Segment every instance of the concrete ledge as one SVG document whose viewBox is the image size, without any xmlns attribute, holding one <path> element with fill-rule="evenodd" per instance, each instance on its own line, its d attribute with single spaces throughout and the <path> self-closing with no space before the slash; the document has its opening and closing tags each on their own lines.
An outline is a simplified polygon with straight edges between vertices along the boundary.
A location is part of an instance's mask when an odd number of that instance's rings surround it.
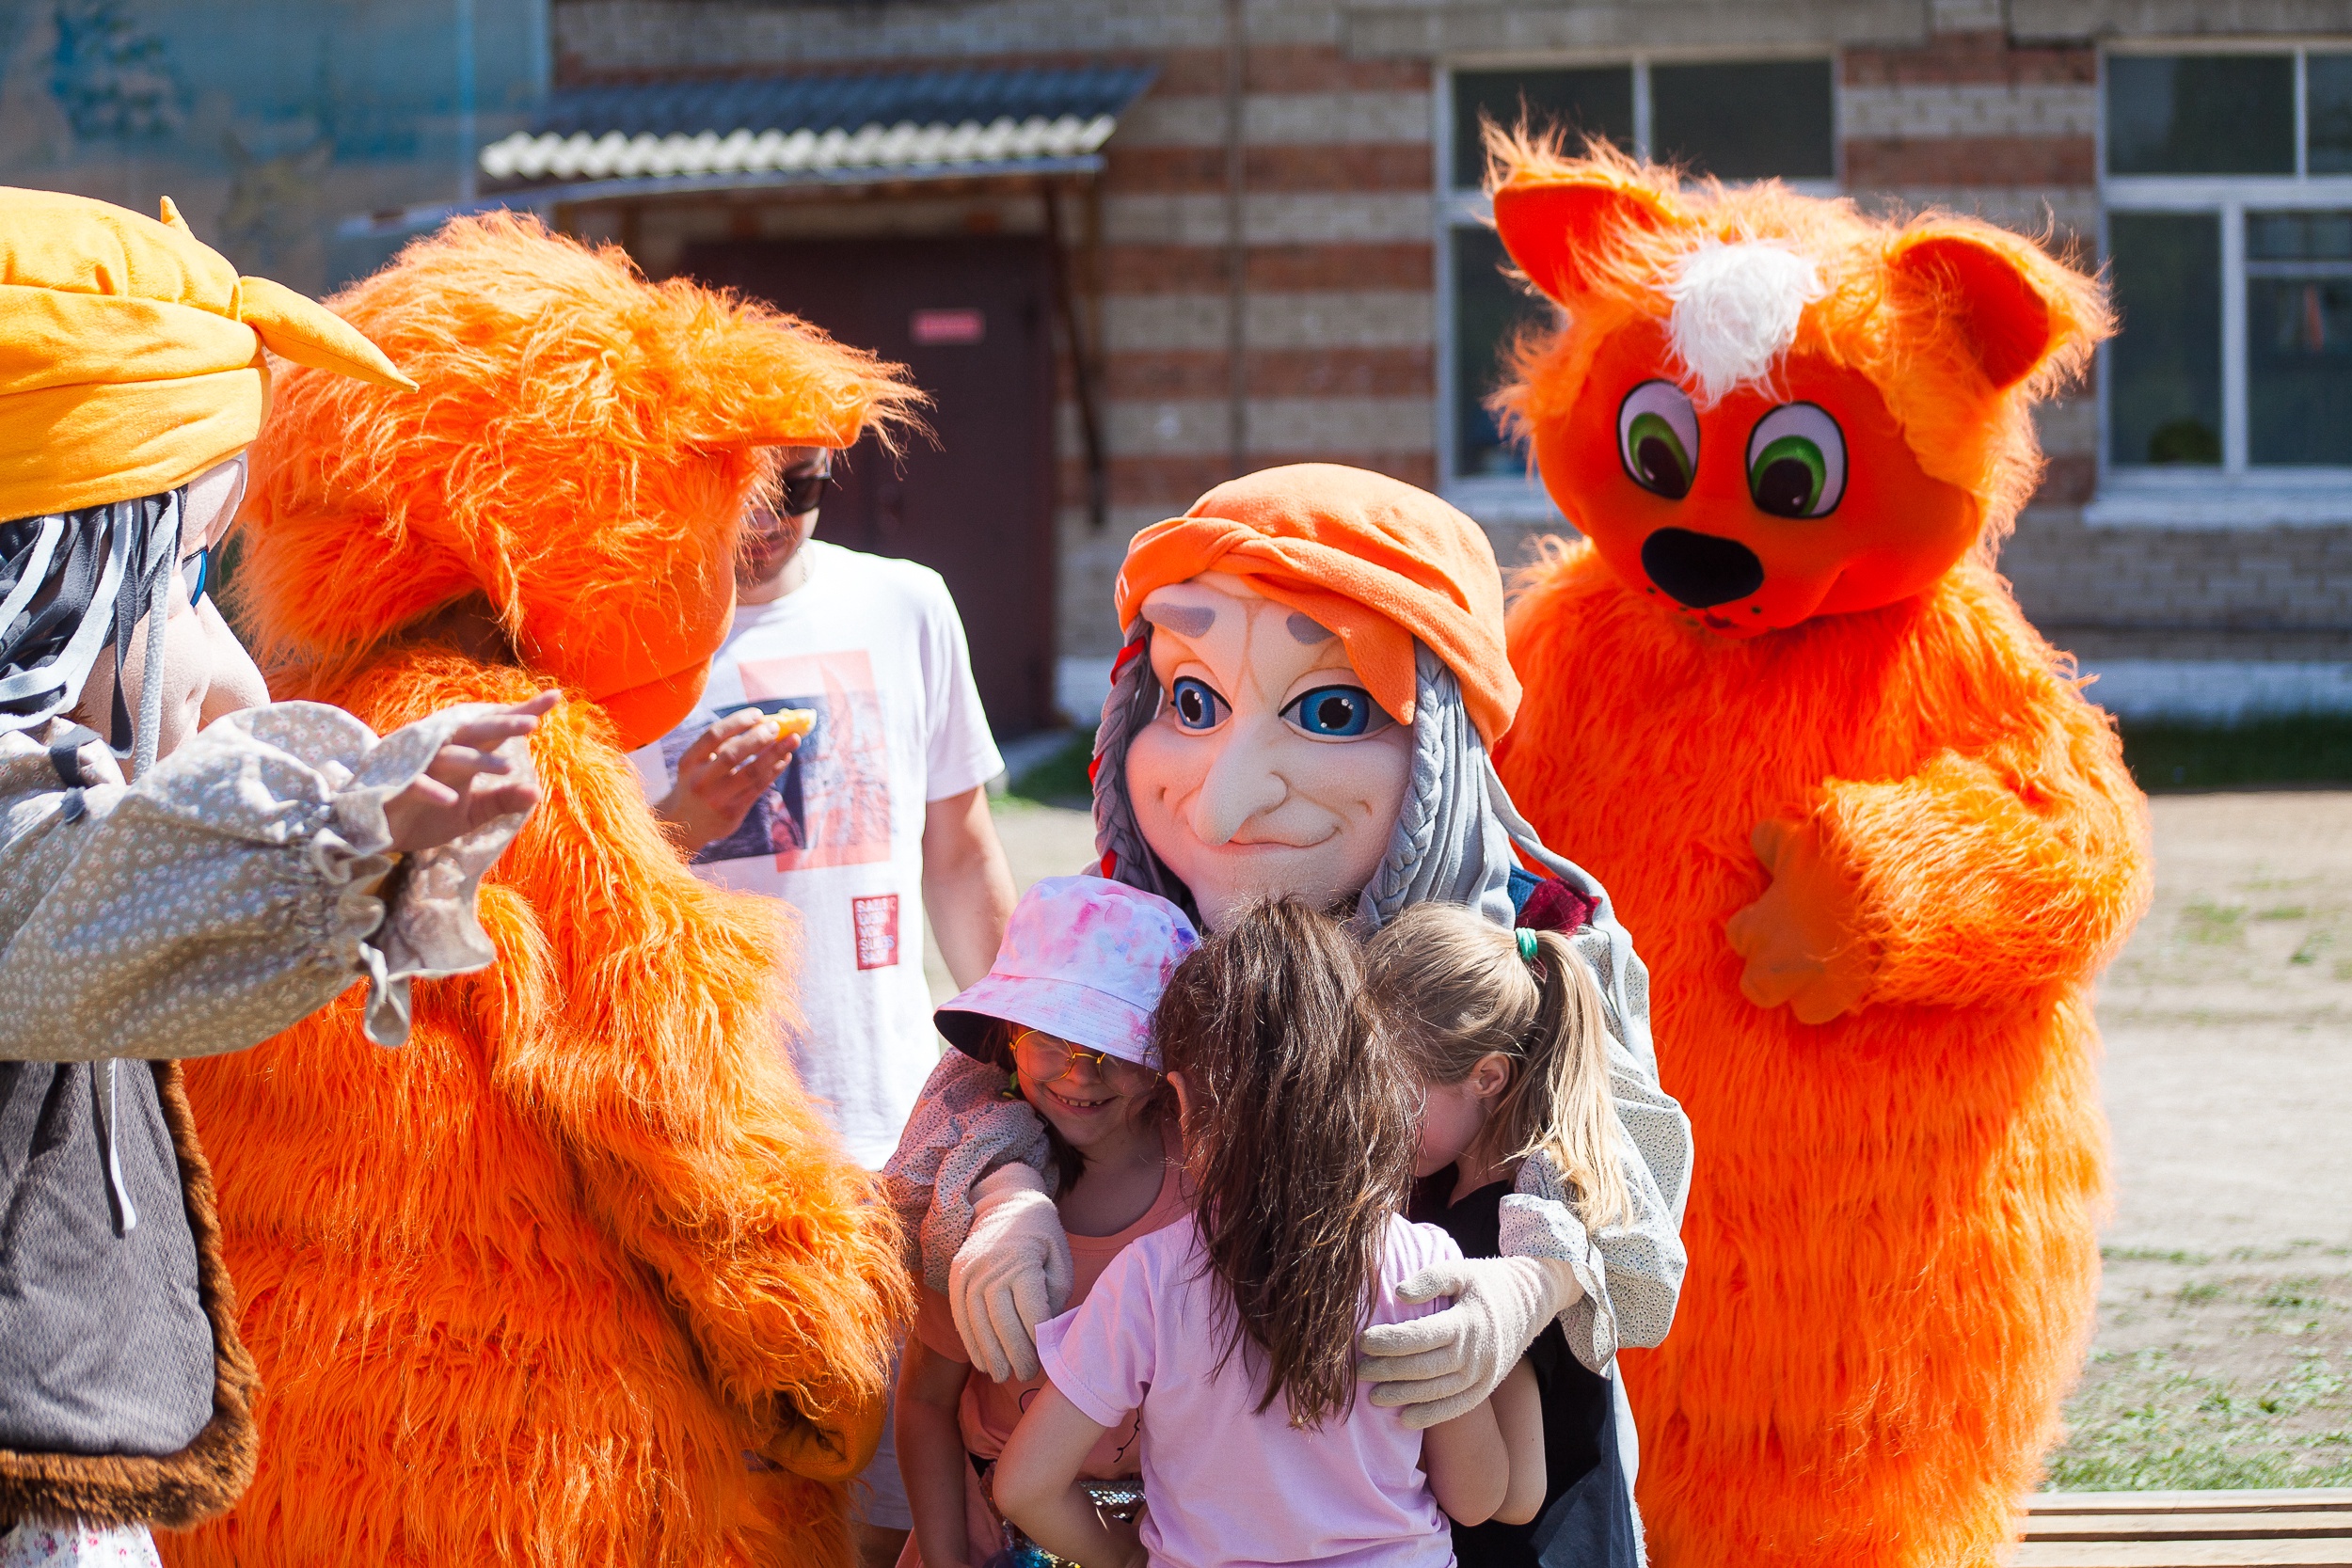
<svg viewBox="0 0 2352 1568">
<path fill-rule="evenodd" d="M 1089 728 L 1097 723 L 1109 691 L 1114 656 L 1065 656 L 1057 658 L 1056 673 L 1056 705 L 1077 728 Z"/>
<path fill-rule="evenodd" d="M 2185 473 L 2177 475 L 2113 477 L 2081 511 L 2082 522 L 2089 528 L 2137 528 L 2196 531 L 2330 527 L 2352 524 L 2352 484 L 2340 474 L 2267 474 L 2243 479 Z"/>
<path fill-rule="evenodd" d="M 2217 723 L 2305 714 L 2352 714 L 2352 661 L 2269 661 L 2236 659 L 2113 658 L 2084 661 L 2081 673 L 2098 677 L 2085 694 L 2123 720 Z"/>
</svg>

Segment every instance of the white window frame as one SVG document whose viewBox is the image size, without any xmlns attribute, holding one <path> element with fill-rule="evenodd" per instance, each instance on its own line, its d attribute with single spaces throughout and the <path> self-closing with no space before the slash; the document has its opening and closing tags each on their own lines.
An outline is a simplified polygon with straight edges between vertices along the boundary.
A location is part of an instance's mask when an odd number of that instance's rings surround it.
<svg viewBox="0 0 2352 1568">
<path fill-rule="evenodd" d="M 2218 468 L 2114 463 L 2107 388 L 2113 372 L 2111 349 L 2101 348 L 2098 368 L 2098 493 L 2084 510 L 2084 521 L 2096 526 L 2137 526 L 2202 529 L 2352 524 L 2352 466 L 2256 467 L 2248 463 L 2248 382 L 2246 214 L 2249 211 L 2352 211 L 2352 175 L 2309 175 L 2306 59 L 2310 53 L 2352 54 L 2352 39 L 2289 39 L 2255 40 L 2137 40 L 2111 44 L 2101 53 L 2098 87 L 2099 247 L 2102 258 L 2111 254 L 2108 218 L 2115 214 L 2215 214 L 2220 226 L 2222 462 Z M 2289 176 L 2113 176 L 2106 172 L 2107 60 L 2117 55 L 2292 55 L 2295 59 L 2296 174 Z"/>
<path fill-rule="evenodd" d="M 1457 476 L 1455 398 L 1459 388 L 1454 327 L 1454 273 L 1453 233 L 1457 229 L 1489 225 L 1492 203 L 1483 192 L 1459 190 L 1453 185 L 1454 77 L 1460 72 L 1619 67 L 1632 71 L 1633 155 L 1647 158 L 1652 133 L 1650 71 L 1653 65 L 1731 64 L 1827 59 L 1831 64 L 1834 178 L 1785 182 L 1791 190 L 1815 197 L 1841 194 L 1844 170 L 1844 100 L 1840 52 L 1824 43 L 1706 51 L 1626 51 L 1466 55 L 1439 61 L 1438 90 L 1432 93 L 1436 225 L 1435 314 L 1438 382 L 1437 455 L 1439 494 L 1485 525 L 1558 527 L 1562 516 L 1531 467 L 1526 475 Z"/>
</svg>

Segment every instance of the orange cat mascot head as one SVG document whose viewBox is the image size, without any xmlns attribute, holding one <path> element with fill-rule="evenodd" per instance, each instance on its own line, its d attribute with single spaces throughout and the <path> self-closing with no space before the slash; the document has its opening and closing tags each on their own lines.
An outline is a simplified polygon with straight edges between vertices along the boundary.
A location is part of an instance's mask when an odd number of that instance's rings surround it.
<svg viewBox="0 0 2352 1568">
<path fill-rule="evenodd" d="M 783 446 L 847 447 L 869 424 L 887 431 L 916 396 L 891 366 L 771 309 L 681 280 L 649 285 L 621 253 L 551 236 L 535 220 L 501 213 L 457 220 L 332 301 L 335 310 L 408 368 L 422 390 L 350 389 L 329 375 L 289 375 L 254 453 L 259 492 L 239 573 L 242 596 L 266 605 L 263 662 L 308 665 L 328 684 L 386 641 L 458 600 L 481 594 L 524 666 L 599 704 L 629 749 L 660 736 L 690 713 L 734 607 L 732 565 L 739 518 Z"/>
<path fill-rule="evenodd" d="M 1818 616 L 1870 609 L 1922 592 L 1976 546 L 2004 537 L 2040 476 L 2029 406 L 2078 372 L 2110 324 L 2098 286 L 2024 238 L 1974 219 L 1938 215 L 1896 225 L 1776 186 L 1686 191 L 1673 174 L 1596 145 L 1578 160 L 1522 137 L 1495 136 L 1494 218 L 1507 250 L 1533 284 L 1565 309 L 1565 325 L 1519 344 L 1503 411 L 1531 442 L 1548 489 L 1622 581 L 1693 624 L 1726 637 L 1748 638 Z"/>
</svg>

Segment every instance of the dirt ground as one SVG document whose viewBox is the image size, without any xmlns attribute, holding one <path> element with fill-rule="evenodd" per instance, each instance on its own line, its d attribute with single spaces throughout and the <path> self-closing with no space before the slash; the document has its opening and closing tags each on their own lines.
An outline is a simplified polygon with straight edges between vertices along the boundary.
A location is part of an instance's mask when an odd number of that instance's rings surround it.
<svg viewBox="0 0 2352 1568">
<path fill-rule="evenodd" d="M 2077 1489 L 2352 1484 L 2352 793 L 2313 791 L 2167 796 L 2153 801 L 2159 876 L 2155 904 L 2101 987 L 2098 1009 L 2107 1050 L 2104 1090 L 2112 1130 L 2117 1195 L 2096 1337 L 2082 1384 L 2068 1406 L 2069 1440 L 2053 1458 L 2053 1481 Z"/>
<path fill-rule="evenodd" d="M 2052 1481 L 2076 1488 L 2352 1484 L 2352 791 L 2159 796 L 2153 804 L 2158 867 L 2156 903 L 2102 985 L 2098 1008 L 2107 1051 L 2104 1095 L 2112 1131 L 2117 1194 L 2097 1334 L 2082 1384 L 2068 1406 L 2069 1439 L 2052 1459 Z M 1019 884 L 1078 870 L 1093 859 L 1090 819 L 1083 813 L 1009 800 L 996 816 Z M 951 989 L 933 951 L 932 986 L 943 998 Z"/>
</svg>

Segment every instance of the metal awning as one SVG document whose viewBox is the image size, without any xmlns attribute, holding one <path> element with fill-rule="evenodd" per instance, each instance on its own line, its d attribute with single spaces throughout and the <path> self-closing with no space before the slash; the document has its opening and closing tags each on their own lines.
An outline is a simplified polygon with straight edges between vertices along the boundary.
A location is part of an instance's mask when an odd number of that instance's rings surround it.
<svg viewBox="0 0 2352 1568">
<path fill-rule="evenodd" d="M 796 77 L 733 77 L 564 89 L 552 95 L 528 128 L 489 145 L 479 155 L 486 191 L 574 201 L 620 195 L 781 183 L 851 183 L 1013 172 L 1085 172 L 1100 167 L 1099 152 L 1122 113 L 1156 75 L 1152 67 L 992 71 L 946 71 Z M 583 187 L 556 194 L 547 186 Z"/>
<path fill-rule="evenodd" d="M 481 193 L 469 198 L 353 215 L 338 226 L 344 235 L 398 233 L 432 227 L 458 214 L 489 209 L 803 186 L 848 186 L 1006 176 L 1091 175 L 1104 168 L 1101 150 L 1123 112 L 1158 74 L 1149 66 L 985 71 L 931 71 L 810 76 L 729 76 L 561 89 L 549 95 L 528 127 L 480 150 Z"/>
</svg>

